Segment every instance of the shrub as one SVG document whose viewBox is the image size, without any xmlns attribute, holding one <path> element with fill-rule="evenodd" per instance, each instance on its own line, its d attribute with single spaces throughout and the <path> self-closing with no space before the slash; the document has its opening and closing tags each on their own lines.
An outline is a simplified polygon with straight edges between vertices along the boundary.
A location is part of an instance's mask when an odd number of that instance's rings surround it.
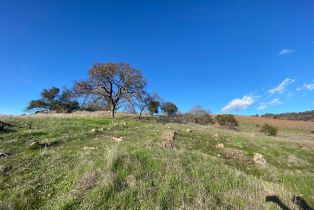
<svg viewBox="0 0 314 210">
<path fill-rule="evenodd" d="M 176 112 L 177 114 L 178 109 L 176 105 L 174 103 L 170 102 L 165 102 L 162 106 L 161 108 L 163 112 L 167 114 L 168 117 L 172 117 L 175 116 Z"/>
<path fill-rule="evenodd" d="M 222 115 L 217 115 L 215 118 L 215 119 L 220 125 L 229 126 L 238 126 L 238 122 L 235 118 L 234 115 L 228 114 L 224 114 Z"/>
<path fill-rule="evenodd" d="M 278 130 L 277 128 L 266 123 L 265 123 L 262 128 L 261 131 L 262 132 L 263 132 L 267 135 L 272 136 L 276 136 L 278 131 Z"/>
<path fill-rule="evenodd" d="M 211 116 L 208 111 L 204 109 L 200 106 L 194 106 L 190 111 L 185 114 L 184 115 L 184 120 L 185 122 L 189 122 L 203 125 L 210 124 L 214 123 L 214 122 Z"/>
<path fill-rule="evenodd" d="M 314 134 L 314 130 L 313 131 L 312 129 L 311 134 Z"/>
</svg>

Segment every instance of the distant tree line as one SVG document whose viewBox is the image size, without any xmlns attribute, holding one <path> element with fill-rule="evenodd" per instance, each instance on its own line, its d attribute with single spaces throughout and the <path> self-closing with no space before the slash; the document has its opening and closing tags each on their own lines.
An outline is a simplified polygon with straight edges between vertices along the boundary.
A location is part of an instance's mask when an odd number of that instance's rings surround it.
<svg viewBox="0 0 314 210">
<path fill-rule="evenodd" d="M 286 113 L 278 114 L 274 114 L 268 113 L 260 116 L 262 117 L 266 117 L 274 119 L 287 120 L 305 121 L 314 121 L 314 110 L 311 111 L 299 112 Z"/>
</svg>

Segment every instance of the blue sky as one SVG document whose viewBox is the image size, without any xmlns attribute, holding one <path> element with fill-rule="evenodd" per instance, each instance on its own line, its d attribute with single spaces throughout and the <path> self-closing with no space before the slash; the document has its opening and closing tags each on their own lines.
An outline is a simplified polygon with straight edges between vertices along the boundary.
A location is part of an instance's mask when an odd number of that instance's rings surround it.
<svg viewBox="0 0 314 210">
<path fill-rule="evenodd" d="M 126 62 L 137 69 L 141 69 L 148 81 L 147 90 L 157 92 L 165 99 L 175 102 L 182 111 L 186 111 L 192 106 L 198 104 L 210 109 L 215 113 L 225 112 L 241 114 L 260 114 L 270 112 L 275 113 L 310 110 L 314 109 L 314 2 L 310 0 L 214 0 L 210 1 L 184 0 L 158 0 L 135 1 L 122 0 L 102 1 L 61 0 L 33 1 L 0 0 L 0 113 L 11 114 L 21 114 L 31 99 L 38 98 L 41 90 L 52 86 L 71 87 L 73 81 L 86 78 L 88 69 L 96 62 Z"/>
</svg>

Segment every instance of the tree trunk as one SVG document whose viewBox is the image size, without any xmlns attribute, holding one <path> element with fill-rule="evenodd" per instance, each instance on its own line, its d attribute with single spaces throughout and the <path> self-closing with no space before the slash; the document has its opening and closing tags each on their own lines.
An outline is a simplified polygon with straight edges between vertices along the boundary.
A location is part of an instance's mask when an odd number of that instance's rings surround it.
<svg viewBox="0 0 314 210">
<path fill-rule="evenodd" d="M 115 116 L 115 108 L 114 104 L 111 108 L 111 117 L 114 118 Z"/>
</svg>

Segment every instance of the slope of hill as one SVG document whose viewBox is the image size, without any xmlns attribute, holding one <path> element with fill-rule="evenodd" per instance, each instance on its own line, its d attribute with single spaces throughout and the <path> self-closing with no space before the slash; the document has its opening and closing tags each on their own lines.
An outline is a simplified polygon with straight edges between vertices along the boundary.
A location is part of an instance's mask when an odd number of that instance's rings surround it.
<svg viewBox="0 0 314 210">
<path fill-rule="evenodd" d="M 113 120 L 107 117 L 62 115 L 64 116 L 14 117 L 1 117 L 0 120 L 17 125 L 15 132 L 0 133 L 0 208 L 10 209 L 277 209 L 276 203 L 264 201 L 267 196 L 276 195 L 286 205 L 291 208 L 297 208 L 291 201 L 293 196 L 300 196 L 314 207 L 314 135 L 307 132 L 286 135 L 282 130 L 279 137 L 268 137 L 259 132 L 256 126 L 249 127 L 240 123 L 241 131 L 237 132 L 214 126 L 203 126 L 190 124 L 162 123 L 154 122 L 155 117 L 140 121 L 133 117 L 123 116 Z M 163 148 L 161 133 L 166 130 L 175 130 L 179 133 L 174 141 L 175 148 Z M 262 168 L 253 161 L 254 153 L 260 153 L 268 162 Z"/>
<path fill-rule="evenodd" d="M 269 114 L 262 115 L 262 117 L 266 117 L 274 119 L 288 120 L 303 121 L 314 121 L 314 110 L 311 111 L 299 112 L 284 113 L 280 114 L 273 114 L 269 113 Z"/>
</svg>

